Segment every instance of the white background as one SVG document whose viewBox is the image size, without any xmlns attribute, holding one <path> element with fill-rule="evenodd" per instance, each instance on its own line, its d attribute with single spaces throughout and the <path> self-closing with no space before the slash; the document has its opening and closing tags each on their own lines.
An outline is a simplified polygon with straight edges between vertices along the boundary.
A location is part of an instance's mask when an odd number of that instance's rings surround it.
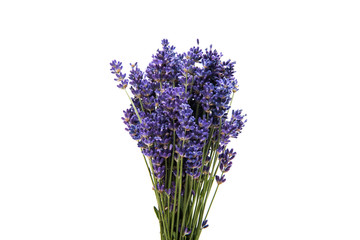
<svg viewBox="0 0 360 240">
<path fill-rule="evenodd" d="M 227 57 L 237 61 L 236 67 L 240 90 L 235 97 L 233 107 L 243 109 L 248 115 L 248 122 L 242 134 L 232 144 L 238 153 L 226 182 L 220 189 L 209 216 L 210 227 L 203 232 L 202 239 L 281 240 L 360 239 L 360 139 L 359 89 L 360 71 L 360 9 L 357 1 L 175 1 L 0 1 L 0 240 L 65 240 L 159 239 L 157 220 L 152 208 L 155 201 L 140 151 L 125 130 L 121 120 L 122 111 L 130 105 L 124 93 L 118 89 L 109 70 L 109 62 L 114 59 L 123 61 L 125 66 L 136 61 L 144 70 L 163 38 L 167 38 L 181 52 L 195 45 L 198 37 L 202 48 L 212 45 Z"/>
</svg>

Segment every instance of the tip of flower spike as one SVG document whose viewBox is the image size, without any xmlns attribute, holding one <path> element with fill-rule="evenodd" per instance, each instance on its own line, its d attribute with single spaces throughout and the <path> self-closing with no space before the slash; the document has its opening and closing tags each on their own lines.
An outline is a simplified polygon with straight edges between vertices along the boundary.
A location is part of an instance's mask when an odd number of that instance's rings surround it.
<svg viewBox="0 0 360 240">
<path fill-rule="evenodd" d="M 190 229 L 186 227 L 185 226 L 184 235 L 186 236 L 190 234 L 191 233 L 191 229 Z"/>
<path fill-rule="evenodd" d="M 197 39 L 197 45 L 199 45 L 199 39 Z"/>
<path fill-rule="evenodd" d="M 110 69 L 112 74 L 120 74 L 121 71 L 123 67 L 122 64 L 122 62 L 114 60 L 111 62 L 110 63 L 111 69 Z"/>
<path fill-rule="evenodd" d="M 208 220 L 204 220 L 202 223 L 202 228 L 204 229 L 208 227 L 210 225 L 207 224 Z"/>
<path fill-rule="evenodd" d="M 171 194 L 171 189 L 169 188 L 170 189 L 166 189 L 165 192 L 166 194 L 170 196 Z"/>
<path fill-rule="evenodd" d="M 133 63 L 135 64 L 131 64 L 130 62 L 130 66 L 133 68 L 137 67 L 137 62 Z"/>
<path fill-rule="evenodd" d="M 110 65 L 113 67 L 117 66 L 121 66 L 122 64 L 120 61 L 114 60 L 110 62 Z"/>
<path fill-rule="evenodd" d="M 219 185 L 220 185 L 226 181 L 225 176 L 226 175 L 222 175 L 220 178 L 217 174 L 216 177 L 216 181 L 218 184 Z"/>
<path fill-rule="evenodd" d="M 163 39 L 161 43 L 164 47 L 165 46 L 169 45 L 169 43 L 168 39 Z"/>
<path fill-rule="evenodd" d="M 116 86 L 121 89 L 125 89 L 128 85 L 128 80 L 126 79 L 122 81 L 121 81 L 119 85 Z"/>
</svg>

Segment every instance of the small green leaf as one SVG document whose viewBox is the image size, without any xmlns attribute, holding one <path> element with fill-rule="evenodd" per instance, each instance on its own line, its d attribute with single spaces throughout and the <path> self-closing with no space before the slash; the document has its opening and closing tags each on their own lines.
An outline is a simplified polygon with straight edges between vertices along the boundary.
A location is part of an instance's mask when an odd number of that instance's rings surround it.
<svg viewBox="0 0 360 240">
<path fill-rule="evenodd" d="M 159 212 L 155 206 L 154 205 L 154 210 L 157 217 L 159 220 Z"/>
</svg>

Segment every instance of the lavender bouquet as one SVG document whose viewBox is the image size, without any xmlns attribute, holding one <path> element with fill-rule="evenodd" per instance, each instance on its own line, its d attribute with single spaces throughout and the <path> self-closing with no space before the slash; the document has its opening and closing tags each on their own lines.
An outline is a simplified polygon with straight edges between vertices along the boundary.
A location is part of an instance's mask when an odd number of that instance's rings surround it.
<svg viewBox="0 0 360 240">
<path fill-rule="evenodd" d="M 160 225 L 161 240 L 199 239 L 202 230 L 208 227 L 208 215 L 217 192 L 220 185 L 226 181 L 225 176 L 232 166 L 232 161 L 236 154 L 233 150 L 226 148 L 231 138 L 237 138 L 246 121 L 241 110 L 232 110 L 230 117 L 229 112 L 234 94 L 238 89 L 237 81 L 234 77 L 234 61 L 221 61 L 222 54 L 210 47 L 204 51 L 198 47 L 193 47 L 186 53 L 177 53 L 174 46 L 170 46 L 168 40 L 164 39 L 162 43 L 162 48 L 153 57 L 145 72 L 139 69 L 137 63 L 130 64 L 132 68 L 128 77 L 122 71 L 122 63 L 115 60 L 111 62 L 111 73 L 115 74 L 119 89 L 124 89 L 131 103 L 130 108 L 124 111 L 123 120 L 131 137 L 135 140 L 142 153 L 150 177 L 157 203 L 154 209 Z M 212 197 L 210 193 L 215 179 L 217 185 Z M 127 88 L 129 84 L 133 98 L 128 93 Z"/>
</svg>

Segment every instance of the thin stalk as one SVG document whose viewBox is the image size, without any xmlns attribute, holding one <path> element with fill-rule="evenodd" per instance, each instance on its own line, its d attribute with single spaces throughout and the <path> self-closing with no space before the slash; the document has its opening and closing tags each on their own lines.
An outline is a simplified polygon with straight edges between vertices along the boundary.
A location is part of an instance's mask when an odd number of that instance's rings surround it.
<svg viewBox="0 0 360 240">
<path fill-rule="evenodd" d="M 200 213 L 201 211 L 199 218 L 199 225 L 201 224 L 203 220 L 203 216 L 205 209 L 206 204 L 211 191 L 212 185 L 217 171 L 219 167 L 220 163 L 219 162 L 214 173 L 213 171 L 210 175 L 209 181 L 207 183 L 205 194 L 204 196 L 205 198 L 202 205 L 199 207 L 201 208 Z M 216 158 L 213 160 L 216 161 L 217 159 L 217 155 L 219 154 L 216 154 Z M 198 239 L 199 235 L 194 238 L 197 239 Z M 201 229 L 198 230 L 201 232 Z M 206 219 L 205 217 L 204 220 Z M 214 164 L 215 166 L 215 163 Z"/>
<path fill-rule="evenodd" d="M 147 167 L 151 181 L 154 186 L 154 181 L 152 177 L 152 175 L 150 169 L 148 165 L 148 163 L 146 159 L 144 154 L 142 154 Z"/>
<path fill-rule="evenodd" d="M 175 192 L 174 196 L 175 196 L 174 200 L 173 209 L 172 219 L 171 226 L 171 231 L 173 231 L 174 226 L 175 212 L 176 206 L 177 196 L 178 182 L 179 166 L 180 168 L 179 163 L 180 162 L 178 158 L 177 163 L 177 168 L 176 181 Z M 179 209 L 176 210 L 179 211 Z"/>
<path fill-rule="evenodd" d="M 181 202 L 181 195 L 182 179 L 183 163 L 183 157 L 181 157 L 180 160 L 180 174 L 179 179 L 180 177 L 179 184 L 178 201 L 178 207 L 177 216 L 176 227 L 178 233 L 179 227 L 180 212 Z M 181 237 L 181 232 L 180 235 Z"/>
<path fill-rule="evenodd" d="M 187 175 L 187 179 L 190 179 L 190 185 L 189 192 L 187 194 L 187 201 L 185 196 L 185 200 L 186 202 L 185 204 L 183 217 L 182 226 L 181 232 L 182 232 L 185 226 L 186 220 L 185 222 L 186 217 L 187 209 L 189 205 L 190 200 L 192 195 L 192 191 L 193 183 L 194 179 L 192 177 L 188 176 Z M 187 181 L 186 186 L 189 184 Z M 191 211 L 190 214 L 188 215 L 191 215 Z"/>
<path fill-rule="evenodd" d="M 175 128 L 173 131 L 173 145 L 171 161 L 170 173 L 169 175 L 168 184 L 167 188 L 171 188 L 171 181 L 173 173 L 174 154 L 175 150 Z M 168 222 L 169 226 L 171 224 L 170 221 L 170 195 L 168 198 L 168 214 L 169 224 Z M 170 229 L 170 235 L 172 231 L 172 225 Z M 173 207 L 173 213 L 174 211 L 174 205 Z"/>
<path fill-rule="evenodd" d="M 218 184 L 215 191 L 211 201 L 209 207 L 205 216 L 204 220 L 208 218 L 207 217 L 212 205 L 217 192 L 220 185 L 221 184 Z M 222 177 L 224 173 L 222 173 L 221 176 Z"/>
<path fill-rule="evenodd" d="M 188 225 L 190 222 L 190 226 L 192 230 L 192 231 L 190 235 L 190 240 L 193 233 L 195 231 L 195 227 L 194 223 L 196 222 L 195 219 L 197 215 L 197 213 L 199 209 L 198 207 L 200 203 L 199 202 L 201 198 L 201 194 L 200 193 L 201 189 L 201 185 L 200 181 L 197 185 L 197 187 L 195 195 L 196 200 L 194 200 L 192 209 L 194 209 L 194 213 L 192 213 L 191 218 L 189 216 L 188 221 L 189 222 Z M 195 207 L 196 205 L 197 207 L 197 208 Z"/>
<path fill-rule="evenodd" d="M 209 179 L 207 183 L 206 190 L 205 189 L 206 194 L 205 195 L 204 194 L 205 198 L 203 205 L 203 209 L 205 209 L 206 204 L 209 194 L 210 194 L 213 182 L 214 179 L 218 168 L 220 164 L 220 161 L 218 164 L 215 171 L 215 168 L 216 162 L 218 158 L 218 154 L 219 155 L 216 149 L 217 149 L 217 147 L 213 150 L 216 151 L 216 152 L 212 161 L 211 160 L 212 166 L 212 168 Z"/>
<path fill-rule="evenodd" d="M 235 93 L 236 92 L 233 92 L 229 106 L 229 110 L 228 108 L 227 115 L 229 113 L 233 100 Z"/>
<path fill-rule="evenodd" d="M 190 239 L 193 234 L 195 234 L 195 229 L 195 228 L 198 222 L 199 216 L 202 210 L 203 201 L 205 192 L 204 192 L 208 183 L 208 181 L 203 181 L 204 185 L 202 186 L 201 184 L 199 185 L 203 187 L 200 187 L 198 194 L 198 199 L 197 199 L 195 211 L 193 216 L 191 226 L 193 230 L 190 236 Z M 201 224 L 200 222 L 198 225 Z"/>
<path fill-rule="evenodd" d="M 184 238 L 182 237 L 182 233 L 184 229 L 184 223 L 187 207 L 187 203 L 189 202 L 185 200 L 188 198 L 188 191 L 187 193 L 189 185 L 188 181 L 189 177 L 190 176 L 186 175 L 185 186 L 184 198 L 183 205 L 183 214 L 182 218 L 183 216 L 180 232 L 180 239 Z"/>
<path fill-rule="evenodd" d="M 233 92 L 231 100 L 229 106 L 231 107 L 235 93 L 236 92 Z M 229 107 L 229 109 L 230 109 L 230 108 Z"/>
<path fill-rule="evenodd" d="M 140 122 L 141 124 L 142 122 L 142 121 L 136 108 L 133 101 L 132 100 L 128 93 L 126 89 L 125 90 L 125 91 L 129 99 L 130 100 L 133 107 L 138 118 Z"/>
<path fill-rule="evenodd" d="M 172 149 L 173 147 L 172 152 L 171 164 L 170 171 L 170 176 L 168 182 L 168 188 L 172 187 L 171 186 L 171 182 L 173 167 L 174 157 L 175 147 L 175 143 L 176 137 L 175 128 L 173 131 L 173 144 Z M 174 121 L 173 122 L 174 124 Z"/>
<path fill-rule="evenodd" d="M 165 240 L 167 239 L 164 239 L 163 228 L 161 222 L 162 221 L 159 221 L 160 227 L 160 232 L 161 240 Z"/>
<path fill-rule="evenodd" d="M 182 164 L 183 157 L 179 156 L 177 162 L 177 167 L 176 182 L 175 191 L 175 195 L 174 206 L 178 200 L 179 201 L 178 205 L 177 206 L 177 226 L 175 226 L 176 232 L 175 234 L 177 235 L 178 231 L 178 225 L 180 212 L 181 194 L 182 176 L 182 168 L 183 162 Z M 185 141 L 183 140 L 181 144 L 181 147 L 183 147 Z M 173 215 L 172 221 L 172 225 L 173 227 L 174 219 L 174 213 Z M 179 190 L 177 193 L 178 188 L 179 186 Z M 180 142 L 179 145 L 180 147 Z M 180 178 L 179 176 L 180 173 Z M 178 199 L 177 198 L 178 195 Z"/>
<path fill-rule="evenodd" d="M 196 108 L 196 112 L 195 117 L 197 123 L 198 118 L 199 104 L 198 102 Z"/>
<path fill-rule="evenodd" d="M 196 203 L 196 207 L 195 207 L 193 216 L 191 222 L 191 227 L 193 230 L 190 236 L 190 240 L 195 231 L 195 228 L 197 223 L 198 223 L 199 216 L 202 210 L 203 201 L 205 192 L 206 187 L 207 189 L 208 181 L 204 181 L 199 183 L 200 188 L 198 190 Z"/>
<path fill-rule="evenodd" d="M 163 231 L 168 234 L 166 235 L 170 234 L 170 232 L 167 226 L 167 222 L 168 222 L 166 218 L 164 207 L 163 199 L 161 195 L 160 196 L 160 202 L 162 205 L 162 211 L 164 226 L 165 230 Z"/>
<path fill-rule="evenodd" d="M 199 180 L 196 184 L 195 196 L 194 197 L 192 202 L 191 207 L 190 213 L 187 220 L 187 225 L 189 225 L 192 219 L 194 207 L 196 204 L 196 202 L 198 198 L 199 191 L 199 187 L 201 184 Z M 194 178 L 193 181 L 195 181 Z"/>
<path fill-rule="evenodd" d="M 168 171 L 167 166 L 167 158 L 164 159 L 165 164 L 165 168 L 164 181 L 164 185 L 166 189 L 166 183 Z"/>
<path fill-rule="evenodd" d="M 141 107 L 142 111 L 145 112 L 143 106 L 141 98 L 139 98 L 139 100 Z"/>
</svg>

